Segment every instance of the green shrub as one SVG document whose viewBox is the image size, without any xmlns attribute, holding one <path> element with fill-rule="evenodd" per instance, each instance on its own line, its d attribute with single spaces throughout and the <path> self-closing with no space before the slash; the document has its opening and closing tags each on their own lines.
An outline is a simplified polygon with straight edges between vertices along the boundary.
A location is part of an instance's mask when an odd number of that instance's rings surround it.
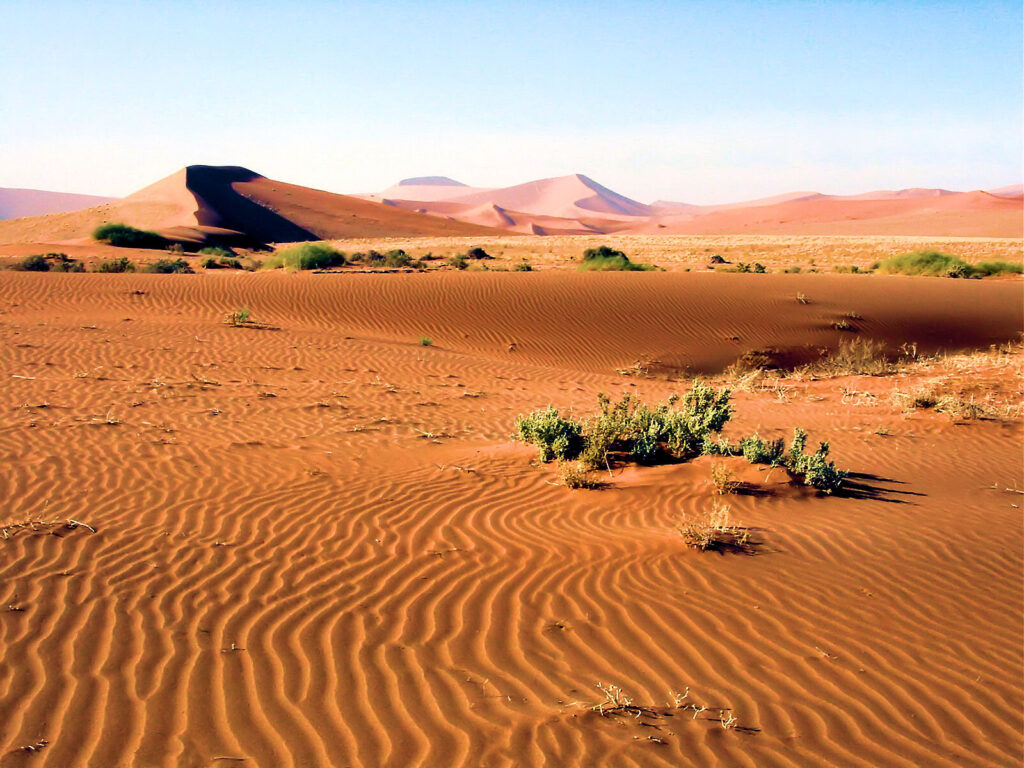
<svg viewBox="0 0 1024 768">
<path fill-rule="evenodd" d="M 538 447 L 541 461 L 547 462 L 553 459 L 572 459 L 579 455 L 582 445 L 580 425 L 573 421 L 561 418 L 557 409 L 550 406 L 546 409 L 538 410 L 526 415 L 520 415 L 515 422 L 515 430 L 520 440 Z"/>
<path fill-rule="evenodd" d="M 168 242 L 165 238 L 154 232 L 142 230 L 120 223 L 108 223 L 98 227 L 93 231 L 92 236 L 96 240 L 106 242 L 113 246 L 122 247 L 147 248 L 151 249 L 158 248 L 164 248 Z"/>
<path fill-rule="evenodd" d="M 493 258 L 483 248 L 477 247 L 473 247 L 468 250 L 466 254 L 466 258 L 476 260 L 488 260 Z"/>
<path fill-rule="evenodd" d="M 384 266 L 391 268 L 400 268 L 409 266 L 413 263 L 413 259 L 403 249 L 394 249 L 384 254 L 383 261 Z"/>
<path fill-rule="evenodd" d="M 149 273 L 166 274 L 178 273 L 181 274 L 192 274 L 194 271 L 186 260 L 179 258 L 177 259 L 160 259 L 144 266 L 142 271 Z"/>
<path fill-rule="evenodd" d="M 840 489 L 847 474 L 837 469 L 835 463 L 828 460 L 830 447 L 827 441 L 819 443 L 819 449 L 812 454 L 805 453 L 808 433 L 796 427 L 789 450 L 784 454 L 784 465 L 791 476 L 802 481 L 807 485 L 830 494 Z"/>
<path fill-rule="evenodd" d="M 199 255 L 203 255 L 218 258 L 227 258 L 235 255 L 231 249 L 217 246 L 207 246 L 198 251 Z"/>
<path fill-rule="evenodd" d="M 991 261 L 987 262 L 978 262 L 973 267 L 976 273 L 986 276 L 1005 274 L 1020 274 L 1024 273 L 1024 265 L 1018 263 L 1014 263 L 1003 261 Z"/>
<path fill-rule="evenodd" d="M 468 262 L 463 254 L 459 254 L 449 259 L 448 263 L 452 266 L 459 270 L 465 270 L 468 266 Z"/>
<path fill-rule="evenodd" d="M 429 347 L 433 345 L 433 340 L 428 337 L 420 337 L 419 342 L 420 346 Z"/>
<path fill-rule="evenodd" d="M 122 257 L 117 259 L 100 262 L 94 271 L 101 273 L 126 273 L 135 271 L 135 265 L 126 257 Z"/>
<path fill-rule="evenodd" d="M 299 245 L 283 249 L 262 264 L 264 269 L 274 269 L 282 267 L 289 271 L 302 270 L 313 270 L 344 266 L 347 262 L 345 254 L 324 243 L 303 243 Z"/>
<path fill-rule="evenodd" d="M 648 271 L 655 268 L 650 265 L 631 262 L 624 252 L 613 249 L 605 245 L 594 248 L 584 250 L 583 258 L 577 269 L 584 271 Z"/>
<path fill-rule="evenodd" d="M 42 272 L 49 271 L 51 267 L 50 262 L 41 253 L 28 256 L 22 260 L 18 266 L 20 271 Z"/>
<path fill-rule="evenodd" d="M 1005 261 L 982 262 L 972 265 L 958 257 L 932 250 L 924 250 L 891 257 L 875 264 L 873 268 L 885 274 L 925 275 L 958 278 L 977 278 L 1002 274 L 1024 274 L 1024 265 Z"/>
<path fill-rule="evenodd" d="M 533 271 L 532 265 L 525 259 L 514 266 L 512 271 L 523 272 L 528 272 Z"/>
<path fill-rule="evenodd" d="M 781 463 L 785 452 L 785 441 L 781 438 L 770 441 L 766 441 L 756 434 L 741 439 L 739 445 L 740 451 L 745 459 L 752 464 L 768 464 L 772 466 L 776 466 Z"/>
<path fill-rule="evenodd" d="M 244 269 L 243 265 L 238 259 L 221 257 L 220 259 L 210 258 L 204 260 L 200 265 L 205 269 Z"/>
</svg>

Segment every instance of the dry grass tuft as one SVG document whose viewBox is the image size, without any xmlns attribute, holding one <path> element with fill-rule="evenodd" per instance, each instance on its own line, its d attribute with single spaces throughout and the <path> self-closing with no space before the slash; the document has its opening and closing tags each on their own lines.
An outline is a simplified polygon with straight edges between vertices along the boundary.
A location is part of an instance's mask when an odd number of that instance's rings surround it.
<svg viewBox="0 0 1024 768">
<path fill-rule="evenodd" d="M 750 530 L 737 523 L 732 522 L 730 506 L 714 501 L 709 510 L 703 510 L 697 514 L 691 516 L 684 513 L 677 528 L 686 546 L 703 551 L 727 551 L 752 553 L 755 545 L 750 538 Z"/>
<path fill-rule="evenodd" d="M 585 467 L 580 461 L 564 461 L 559 463 L 559 476 L 563 485 L 571 489 L 596 489 L 602 487 L 602 483 L 594 478 L 592 472 Z"/>
<path fill-rule="evenodd" d="M 740 482 L 736 480 L 733 471 L 723 463 L 718 462 L 711 464 L 711 477 L 712 483 L 716 491 L 720 495 L 731 494 L 736 492 L 740 486 Z"/>
</svg>

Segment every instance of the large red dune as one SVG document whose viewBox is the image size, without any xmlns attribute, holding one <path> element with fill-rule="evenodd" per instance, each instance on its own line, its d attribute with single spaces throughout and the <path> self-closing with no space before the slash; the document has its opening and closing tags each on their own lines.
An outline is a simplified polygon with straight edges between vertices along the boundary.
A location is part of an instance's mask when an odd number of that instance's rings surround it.
<svg viewBox="0 0 1024 768">
<path fill-rule="evenodd" d="M 189 166 L 127 197 L 84 210 L 0 222 L 0 242 L 32 242 L 51 243 L 86 239 L 98 225 L 111 221 L 156 231 L 183 242 L 202 242 L 212 237 L 258 243 L 303 241 L 347 237 L 400 236 L 449 236 L 494 233 L 483 226 L 428 216 L 373 202 L 271 180 L 244 168 L 227 166 Z"/>
</svg>

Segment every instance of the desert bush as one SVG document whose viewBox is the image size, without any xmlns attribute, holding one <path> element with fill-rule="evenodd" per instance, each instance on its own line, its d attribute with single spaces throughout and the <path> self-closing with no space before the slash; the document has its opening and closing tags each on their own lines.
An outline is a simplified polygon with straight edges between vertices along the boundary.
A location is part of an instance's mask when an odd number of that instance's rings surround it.
<svg viewBox="0 0 1024 768">
<path fill-rule="evenodd" d="M 28 256 L 22 260 L 18 266 L 19 271 L 44 272 L 50 270 L 51 266 L 50 262 L 41 254 L 34 254 Z"/>
<path fill-rule="evenodd" d="M 605 245 L 594 248 L 589 248 L 584 251 L 583 258 L 577 269 L 584 271 L 648 271 L 654 269 L 653 266 L 630 261 L 624 252 L 613 249 Z"/>
<path fill-rule="evenodd" d="M 93 231 L 92 236 L 95 240 L 106 242 L 116 247 L 155 248 L 163 248 L 169 243 L 165 238 L 154 232 L 142 230 L 120 223 L 107 223 L 98 227 Z"/>
<path fill-rule="evenodd" d="M 384 254 L 382 261 L 384 266 L 391 268 L 399 268 L 406 267 L 413 263 L 413 259 L 403 249 L 393 249 Z"/>
<path fill-rule="evenodd" d="M 847 474 L 837 469 L 835 463 L 828 460 L 830 447 L 827 441 L 819 442 L 819 448 L 812 454 L 806 454 L 807 432 L 796 427 L 789 449 L 784 455 L 784 465 L 791 476 L 807 485 L 829 494 L 839 490 Z"/>
<path fill-rule="evenodd" d="M 347 262 L 345 254 L 324 243 L 304 243 L 299 245 L 283 249 L 264 262 L 263 269 L 274 269 L 282 267 L 289 271 L 325 269 L 333 267 L 344 266 Z"/>
<path fill-rule="evenodd" d="M 877 263 L 873 268 L 882 273 L 889 274 L 923 275 L 959 278 L 976 278 L 1004 274 L 1021 274 L 1024 270 L 1024 264 L 1002 261 L 979 262 L 973 265 L 956 256 L 932 250 L 925 250 L 894 256 Z"/>
<path fill-rule="evenodd" d="M 686 546 L 703 551 L 726 551 L 749 552 L 754 551 L 748 530 L 738 523 L 733 523 L 729 505 L 714 501 L 709 510 L 704 510 L 694 515 L 683 514 L 677 529 Z"/>
<path fill-rule="evenodd" d="M 571 420 L 562 418 L 554 407 L 550 407 L 517 417 L 514 425 L 519 440 L 538 447 L 541 461 L 546 462 L 556 458 L 565 460 L 577 458 L 582 447 L 581 429 L 579 424 Z"/>
<path fill-rule="evenodd" d="M 465 270 L 469 265 L 464 255 L 459 254 L 452 257 L 448 260 L 449 264 L 459 270 Z"/>
<path fill-rule="evenodd" d="M 125 257 L 117 259 L 100 262 L 96 267 L 95 271 L 101 273 L 126 273 L 135 271 L 135 267 L 132 261 Z"/>
<path fill-rule="evenodd" d="M 512 271 L 522 272 L 526 272 L 533 271 L 532 265 L 525 259 L 514 266 Z"/>
<path fill-rule="evenodd" d="M 756 433 L 740 440 L 739 449 L 745 459 L 752 464 L 768 464 L 775 467 L 782 462 L 785 451 L 785 441 L 781 438 L 775 440 L 767 441 L 762 438 Z"/>
<path fill-rule="evenodd" d="M 467 259 L 480 260 L 485 260 L 494 259 L 482 247 L 473 247 L 469 249 L 465 255 Z"/>
<path fill-rule="evenodd" d="M 234 252 L 230 249 L 217 246 L 207 246 L 202 248 L 198 251 L 199 255 L 209 256 L 216 258 L 225 258 L 235 256 Z"/>
<path fill-rule="evenodd" d="M 82 262 L 69 257 L 65 254 L 61 253 L 50 253 L 46 254 L 46 259 L 52 259 L 51 266 L 51 271 L 69 273 L 85 273 L 85 267 Z"/>
<path fill-rule="evenodd" d="M 420 337 L 419 342 L 420 346 L 429 347 L 433 345 L 433 340 L 428 337 Z"/>
<path fill-rule="evenodd" d="M 574 489 L 595 489 L 601 487 L 601 482 L 594 479 L 589 469 L 582 463 L 578 461 L 563 461 L 559 463 L 559 476 L 562 482 L 567 488 Z"/>
<path fill-rule="evenodd" d="M 239 259 L 224 257 L 218 259 L 214 258 L 208 258 L 202 261 L 201 266 L 205 269 L 245 269 Z"/>
<path fill-rule="evenodd" d="M 710 471 L 712 484 L 718 494 L 722 495 L 734 493 L 739 489 L 740 484 L 735 478 L 733 471 L 723 463 L 713 463 Z"/>
<path fill-rule="evenodd" d="M 189 263 L 183 259 L 180 258 L 176 259 L 160 259 L 144 266 L 142 271 L 150 273 L 167 274 L 177 273 L 182 274 L 192 274 L 193 270 Z"/>
</svg>

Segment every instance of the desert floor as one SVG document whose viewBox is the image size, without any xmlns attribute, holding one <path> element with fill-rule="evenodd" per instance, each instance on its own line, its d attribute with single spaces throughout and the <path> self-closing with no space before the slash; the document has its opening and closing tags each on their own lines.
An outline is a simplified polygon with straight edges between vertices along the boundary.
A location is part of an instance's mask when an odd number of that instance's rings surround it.
<svg viewBox="0 0 1024 768">
<path fill-rule="evenodd" d="M 685 274 L 681 258 L 672 273 L 199 274 L 195 275 L 0 273 L 0 714 L 0 766 L 676 766 L 1009 766 L 1020 760 L 1024 727 L 1022 585 L 1021 353 L 1011 346 L 1022 326 L 1021 281 L 838 275 Z M 788 436 L 796 425 L 831 443 L 836 463 L 852 472 L 848 491 L 827 497 L 740 459 L 722 459 L 747 486 L 744 493 L 713 496 L 710 458 L 651 467 L 614 466 L 599 490 L 572 490 L 511 435 L 514 416 L 549 404 L 589 414 L 599 391 L 661 401 L 701 373 L 717 375 L 746 351 L 778 348 L 806 358 L 851 336 L 916 345 L 922 360 L 888 377 L 734 377 L 736 416 L 725 435 Z M 689 551 L 675 529 L 682 515 L 704 509 L 724 499 L 759 543 L 753 555 Z M 913 392 L 929 387 L 980 411 L 947 413 L 913 406 Z M 619 687 L 643 712 L 599 713 L 600 685 Z M 693 266 L 705 264 L 707 248 L 735 261 L 724 240 L 693 246 Z M 962 242 L 968 259 L 999 257 L 991 243 Z M 252 328 L 226 325 L 225 314 L 244 306 L 252 310 Z M 819 263 L 869 263 L 854 246 Z M 932 358 L 941 350 L 985 349 L 973 356 Z M 805 238 L 793 263 L 806 265 L 814 245 Z M 854 334 L 831 324 L 856 316 Z M 543 250 L 547 241 L 507 238 Z"/>
</svg>

